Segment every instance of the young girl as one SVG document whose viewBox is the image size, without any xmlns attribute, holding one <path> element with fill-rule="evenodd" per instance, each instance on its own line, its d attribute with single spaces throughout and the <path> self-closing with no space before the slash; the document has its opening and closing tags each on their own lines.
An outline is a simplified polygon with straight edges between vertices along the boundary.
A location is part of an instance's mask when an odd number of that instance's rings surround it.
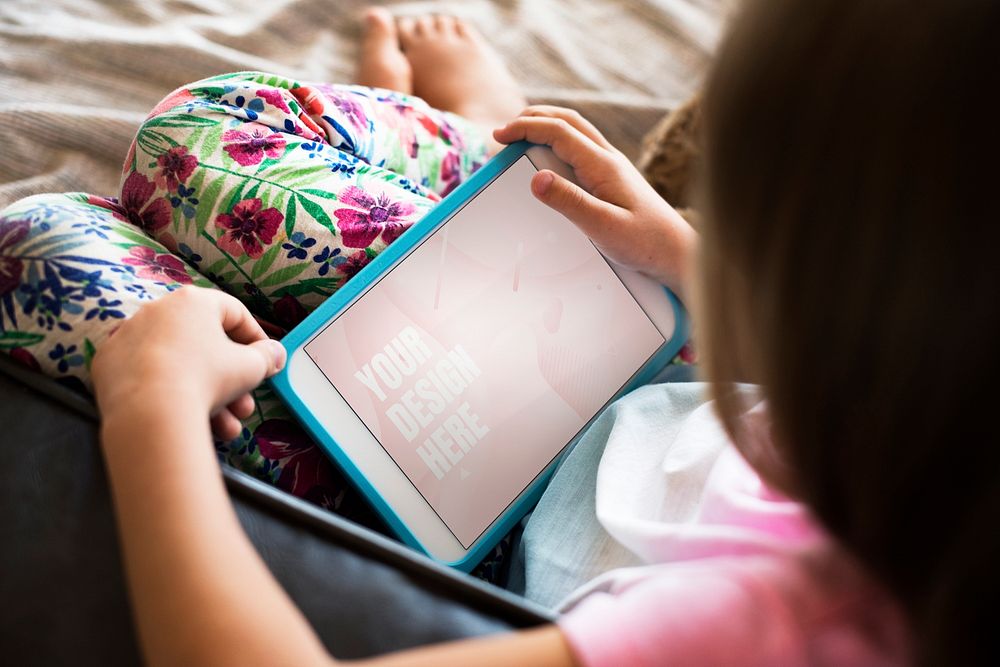
<svg viewBox="0 0 1000 667">
<path fill-rule="evenodd" d="M 997 664 L 1000 655 L 979 602 L 996 599 L 1000 457 L 992 422 L 992 379 L 1000 372 L 996 204 L 989 196 L 1000 139 L 989 98 L 1000 10 L 994 3 L 929 3 L 772 0 L 750 4 L 722 49 L 706 95 L 705 225 L 698 239 L 591 125 L 568 109 L 532 108 L 493 132 L 500 144 L 523 139 L 550 145 L 574 169 L 580 188 L 546 171 L 532 181 L 533 194 L 571 219 L 612 258 L 656 276 L 692 302 L 715 409 L 735 450 L 686 388 L 650 387 L 624 398 L 604 415 L 587 438 L 608 442 L 596 481 L 599 493 L 631 493 L 638 506 L 608 519 L 615 498 L 596 498 L 602 524 L 629 548 L 635 567 L 610 573 L 554 625 L 515 634 L 408 651 L 370 661 L 386 665 Z M 186 288 L 144 307 L 99 348 L 92 370 L 141 645 L 151 664 L 325 664 L 333 661 L 253 551 L 231 509 L 213 460 L 210 426 L 231 436 L 254 406 L 247 392 L 283 365 L 283 353 L 236 299 L 216 291 Z M 671 488 L 629 490 L 637 481 L 662 478 L 690 458 L 704 462 L 704 486 L 687 517 L 663 517 Z M 643 443 L 664 449 L 666 439 L 675 446 L 635 476 L 626 468 Z M 389 46 L 418 28 L 374 19 Z M 734 382 L 757 382 L 759 392 Z M 131 446 L 144 433 L 142 451 Z"/>
</svg>

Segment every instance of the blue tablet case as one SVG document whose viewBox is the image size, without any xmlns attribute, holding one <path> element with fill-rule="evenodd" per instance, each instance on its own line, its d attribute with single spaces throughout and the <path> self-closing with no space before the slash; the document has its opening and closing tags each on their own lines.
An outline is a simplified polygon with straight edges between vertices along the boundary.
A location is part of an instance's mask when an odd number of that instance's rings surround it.
<svg viewBox="0 0 1000 667">
<path fill-rule="evenodd" d="M 518 159 L 534 144 L 520 142 L 508 146 L 445 198 L 423 218 L 404 233 L 289 333 L 282 341 L 289 355 L 301 347 L 377 279 Z M 408 526 L 404 524 L 394 510 L 358 469 L 300 399 L 290 384 L 286 370 L 270 378 L 271 385 L 316 441 L 341 469 L 402 541 L 421 552 L 427 553 Z M 563 451 L 480 537 L 461 560 L 446 564 L 468 572 L 485 557 L 490 551 L 538 501 L 551 475 L 564 455 L 575 443 L 575 439 Z M 647 383 L 677 355 L 687 338 L 688 332 L 687 318 L 682 306 L 674 295 L 664 287 L 672 304 L 676 324 L 673 336 L 614 398 Z"/>
</svg>

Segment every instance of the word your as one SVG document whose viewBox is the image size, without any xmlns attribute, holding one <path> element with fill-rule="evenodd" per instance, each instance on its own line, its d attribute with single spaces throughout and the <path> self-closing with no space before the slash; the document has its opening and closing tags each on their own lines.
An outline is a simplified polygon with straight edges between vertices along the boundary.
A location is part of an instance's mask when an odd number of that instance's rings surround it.
<svg viewBox="0 0 1000 667">
<path fill-rule="evenodd" d="M 398 399 L 385 409 L 385 414 L 408 443 L 412 443 L 454 403 L 482 372 L 460 344 L 432 364 L 432 351 L 416 330 L 408 325 L 353 376 L 382 402 L 388 401 L 388 393 L 402 390 Z M 472 411 L 468 401 L 463 401 L 446 416 L 440 419 L 440 425 L 431 432 L 416 449 L 417 454 L 439 481 L 490 431 Z M 431 365 L 416 381 L 412 379 L 419 369 Z"/>
</svg>

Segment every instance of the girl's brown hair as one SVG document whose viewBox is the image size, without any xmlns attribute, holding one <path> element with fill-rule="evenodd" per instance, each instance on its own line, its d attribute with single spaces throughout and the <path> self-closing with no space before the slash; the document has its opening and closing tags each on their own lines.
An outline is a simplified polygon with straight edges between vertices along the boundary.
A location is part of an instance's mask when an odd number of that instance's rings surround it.
<svg viewBox="0 0 1000 667">
<path fill-rule="evenodd" d="M 705 209 L 699 305 L 706 370 L 727 428 L 766 477 L 805 502 L 833 535 L 893 593 L 908 613 L 916 658 L 923 664 L 1000 664 L 1000 647 L 986 606 L 997 602 L 1000 555 L 1000 445 L 996 420 L 1000 366 L 1000 110 L 993 103 L 1000 60 L 1000 3 L 983 0 L 770 0 L 749 3 L 722 48 L 705 97 Z M 733 381 L 760 382 L 768 401 L 776 452 L 755 451 L 739 431 L 741 405 Z"/>
</svg>

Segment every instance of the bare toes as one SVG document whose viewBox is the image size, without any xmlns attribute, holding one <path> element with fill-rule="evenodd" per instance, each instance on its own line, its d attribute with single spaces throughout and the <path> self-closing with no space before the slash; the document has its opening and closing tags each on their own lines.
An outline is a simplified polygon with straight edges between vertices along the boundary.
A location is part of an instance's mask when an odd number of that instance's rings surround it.
<svg viewBox="0 0 1000 667">
<path fill-rule="evenodd" d="M 400 39 L 394 19 L 389 11 L 381 7 L 374 7 L 365 12 L 365 25 L 357 71 L 356 83 L 371 87 L 391 89 L 407 93 L 412 93 L 412 71 L 408 61 L 400 49 Z"/>
<path fill-rule="evenodd" d="M 456 34 L 456 21 L 454 17 L 446 15 L 437 15 L 435 18 L 435 27 L 439 33 L 450 36 Z"/>
<path fill-rule="evenodd" d="M 415 19 L 408 17 L 402 17 L 397 20 L 396 24 L 401 44 L 404 49 L 409 48 L 413 43 L 416 37 L 416 23 Z"/>
<path fill-rule="evenodd" d="M 462 19 L 457 18 L 454 20 L 455 24 L 455 31 L 461 36 L 472 39 L 478 37 L 478 33 L 475 28 Z"/>
<path fill-rule="evenodd" d="M 426 38 L 433 36 L 435 32 L 434 21 L 433 17 L 429 16 L 422 16 L 416 20 L 416 34 L 420 37 Z"/>
<path fill-rule="evenodd" d="M 383 7 L 371 7 L 365 13 L 365 24 L 364 41 L 365 45 L 382 46 L 384 42 L 394 43 L 398 41 L 395 23 L 390 12 Z"/>
</svg>

